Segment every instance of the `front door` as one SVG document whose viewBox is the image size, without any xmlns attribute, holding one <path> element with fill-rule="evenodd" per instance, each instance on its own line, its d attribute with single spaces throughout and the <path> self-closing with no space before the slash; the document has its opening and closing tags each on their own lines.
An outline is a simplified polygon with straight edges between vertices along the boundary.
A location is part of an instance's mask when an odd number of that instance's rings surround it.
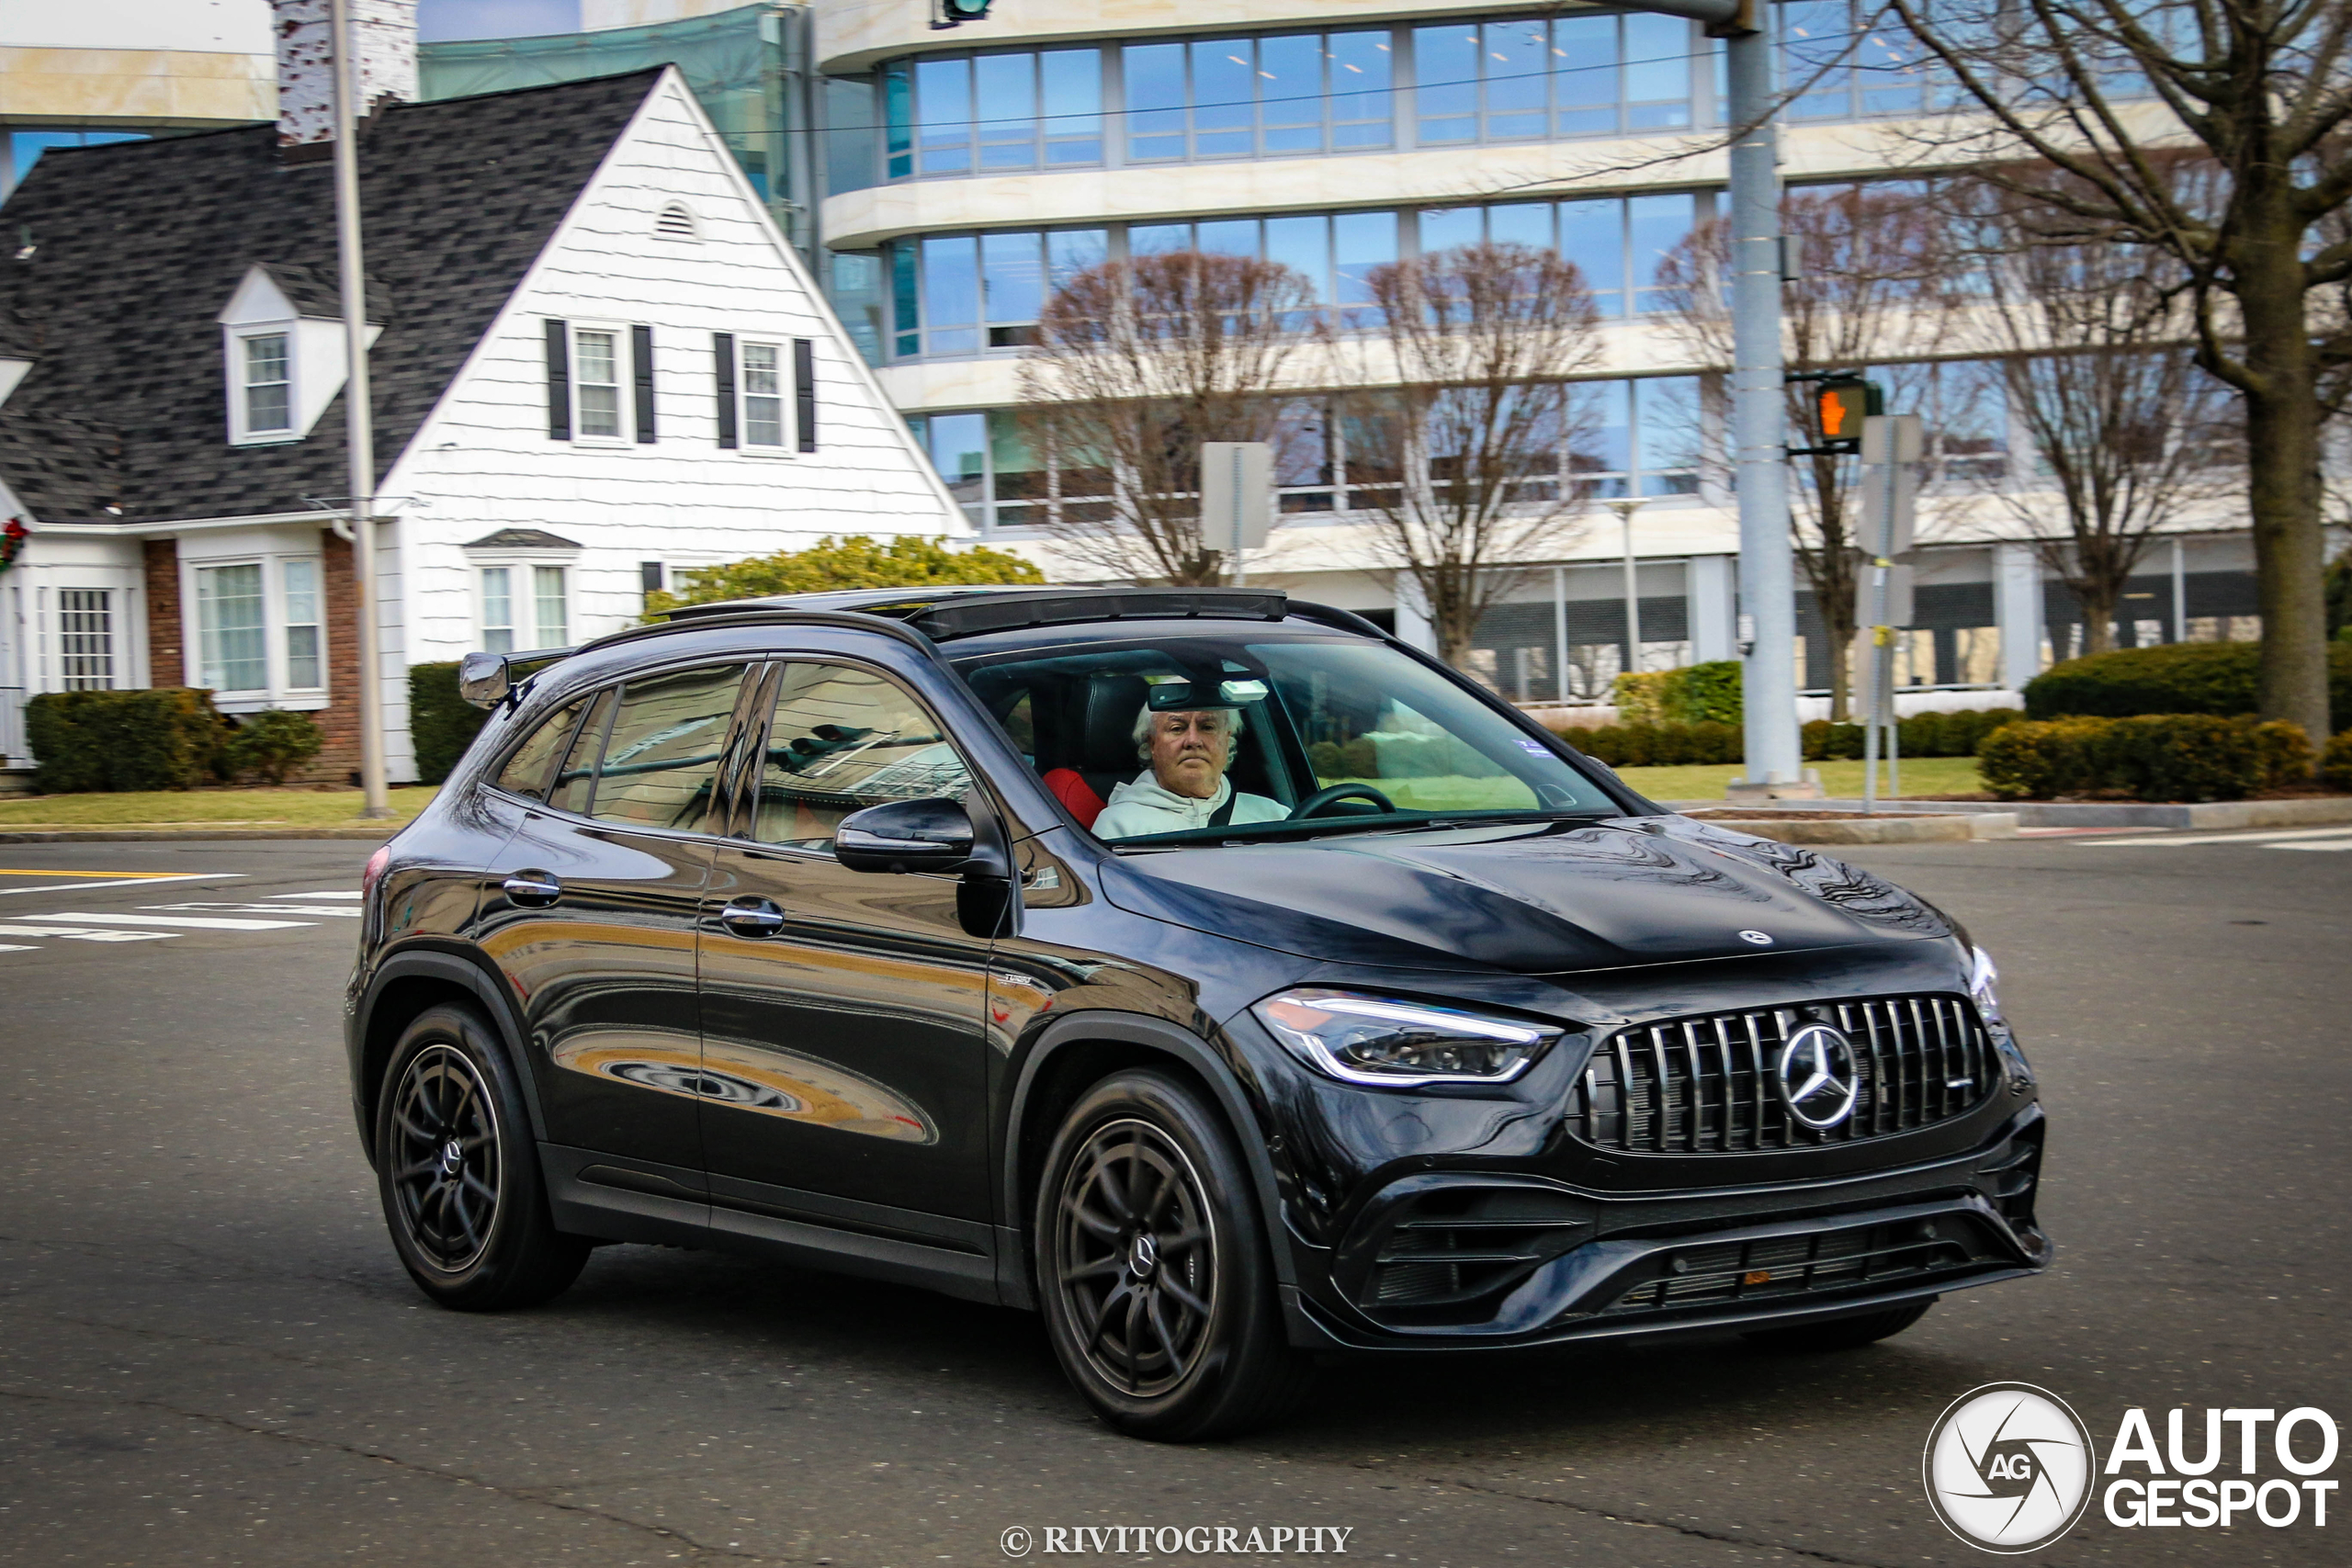
<svg viewBox="0 0 2352 1568">
<path fill-rule="evenodd" d="M 792 1193 L 819 1193 L 875 1207 L 865 1219 L 886 1224 L 885 1208 L 983 1222 L 989 1217 L 985 1055 L 981 1025 L 989 942 L 961 930 L 955 876 L 855 873 L 831 857 L 833 827 L 850 811 L 891 800 L 966 795 L 972 776 L 933 716 L 901 685 L 865 667 L 812 660 L 783 665 L 758 775 L 757 805 L 747 836 L 719 844 L 706 894 L 701 953 L 704 1145 L 714 1192 L 791 1206 Z"/>
<path fill-rule="evenodd" d="M 489 891 L 482 944 L 504 971 L 522 1003 L 549 1136 L 553 1144 L 670 1168 L 699 1188 L 701 1157 L 696 1073 L 699 1053 L 695 958 L 696 923 L 715 843 L 708 832 L 722 751 L 738 705 L 742 665 L 661 672 L 601 694 L 545 795 L 504 849 Z"/>
</svg>

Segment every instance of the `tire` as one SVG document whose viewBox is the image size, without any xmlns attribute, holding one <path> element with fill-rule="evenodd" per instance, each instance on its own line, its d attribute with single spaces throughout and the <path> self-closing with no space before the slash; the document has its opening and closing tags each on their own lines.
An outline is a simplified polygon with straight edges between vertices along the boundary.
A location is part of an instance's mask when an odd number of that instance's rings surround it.
<svg viewBox="0 0 2352 1568">
<path fill-rule="evenodd" d="M 427 1010 L 407 1026 L 392 1054 L 378 1101 L 375 1144 L 379 1195 L 394 1247 L 413 1280 L 435 1303 L 457 1311 L 493 1311 L 538 1304 L 567 1289 L 582 1269 L 592 1244 L 555 1230 L 519 1085 L 489 1022 L 469 1008 L 445 1004 Z"/>
<path fill-rule="evenodd" d="M 1256 1193 L 1230 1132 L 1199 1090 L 1165 1071 L 1123 1071 L 1089 1089 L 1067 1114 L 1048 1155 L 1035 1216 L 1037 1287 L 1053 1348 L 1068 1377 L 1104 1421 L 1127 1435 L 1159 1441 L 1191 1441 L 1232 1435 L 1278 1419 L 1301 1399 L 1312 1376 L 1311 1359 L 1289 1347 Z"/>
<path fill-rule="evenodd" d="M 1790 1327 L 1752 1332 L 1743 1337 L 1751 1344 L 1763 1350 L 1781 1353 L 1821 1353 L 1857 1349 L 1904 1332 L 1920 1320 L 1934 1303 L 1930 1301 L 1858 1315 Z"/>
</svg>

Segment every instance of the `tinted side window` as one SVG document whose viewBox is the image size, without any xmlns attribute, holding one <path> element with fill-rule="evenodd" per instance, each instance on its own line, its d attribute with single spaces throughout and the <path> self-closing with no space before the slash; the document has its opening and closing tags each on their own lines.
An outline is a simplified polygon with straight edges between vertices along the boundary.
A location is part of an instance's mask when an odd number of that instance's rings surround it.
<svg viewBox="0 0 2352 1568">
<path fill-rule="evenodd" d="M 853 811 L 891 800 L 962 796 L 972 786 L 970 773 L 935 720 L 909 693 L 879 675 L 848 666 L 795 661 L 784 668 L 762 768 L 754 835 L 760 841 L 820 849 L 830 844 L 840 818 Z"/>
<path fill-rule="evenodd" d="M 598 694 L 588 716 L 549 786 L 547 803 L 559 809 L 578 814 L 586 813 L 605 733 L 609 728 L 616 694 L 613 689 Z"/>
<path fill-rule="evenodd" d="M 556 754 L 569 739 L 589 699 L 582 698 L 559 709 L 540 724 L 514 752 L 495 779 L 496 787 L 531 799 L 543 799 Z"/>
<path fill-rule="evenodd" d="M 623 687 L 605 746 L 588 813 L 595 818 L 637 826 L 694 830 L 702 828 L 712 803 L 716 778 L 737 700 L 743 667 L 682 671 L 628 682 Z"/>
</svg>

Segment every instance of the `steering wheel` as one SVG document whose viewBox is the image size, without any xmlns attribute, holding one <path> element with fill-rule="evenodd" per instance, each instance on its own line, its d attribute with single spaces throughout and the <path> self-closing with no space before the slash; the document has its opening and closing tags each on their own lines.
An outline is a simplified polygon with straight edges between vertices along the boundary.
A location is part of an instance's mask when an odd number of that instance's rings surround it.
<svg viewBox="0 0 2352 1568">
<path fill-rule="evenodd" d="M 1393 813 L 1397 809 L 1385 795 L 1367 784 L 1357 782 L 1343 782 L 1322 788 L 1307 797 L 1293 809 L 1289 819 L 1297 820 L 1313 817 L 1328 805 L 1351 796 L 1365 798 L 1376 804 L 1384 813 Z"/>
</svg>

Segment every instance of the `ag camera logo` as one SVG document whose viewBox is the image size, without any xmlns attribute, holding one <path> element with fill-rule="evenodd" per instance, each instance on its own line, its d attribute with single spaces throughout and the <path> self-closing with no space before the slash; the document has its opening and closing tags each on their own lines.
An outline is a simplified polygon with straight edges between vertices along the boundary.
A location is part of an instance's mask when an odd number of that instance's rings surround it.
<svg viewBox="0 0 2352 1568">
<path fill-rule="evenodd" d="M 1931 1429 L 1923 1455 L 1923 1477 L 1928 1499 L 1939 1520 L 1961 1540 L 1989 1552 L 2016 1555 L 2039 1550 L 2060 1539 L 2080 1519 L 2090 1501 L 2097 1463 L 2088 1429 L 2064 1400 L 2032 1384 L 2006 1382 L 1984 1385 L 1962 1395 L 1946 1409 Z"/>
</svg>

